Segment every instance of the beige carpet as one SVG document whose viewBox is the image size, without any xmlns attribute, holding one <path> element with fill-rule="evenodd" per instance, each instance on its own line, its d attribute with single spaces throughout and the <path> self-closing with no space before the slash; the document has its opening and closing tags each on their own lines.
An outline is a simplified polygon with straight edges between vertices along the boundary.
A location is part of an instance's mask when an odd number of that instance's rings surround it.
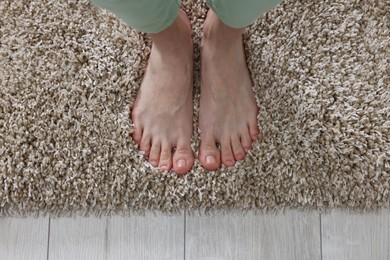
<svg viewBox="0 0 390 260">
<path fill-rule="evenodd" d="M 254 83 L 260 109 L 258 120 L 264 139 L 256 142 L 250 154 L 233 168 L 224 168 L 211 172 L 205 171 L 197 159 L 191 172 L 180 178 L 173 173 L 163 174 L 153 168 L 144 158 L 131 138 L 132 125 L 129 119 L 130 108 L 135 99 L 148 57 L 151 44 L 145 35 L 133 30 L 115 16 L 84 1 L 35 0 L 29 1 L 1 0 L 0 5 L 0 210 L 1 216 L 13 216 L 51 213 L 54 217 L 77 213 L 103 215 L 113 213 L 142 212 L 147 209 L 173 213 L 183 209 L 211 212 L 253 209 L 257 212 L 276 211 L 287 208 L 326 210 L 340 208 L 362 211 L 370 211 L 389 206 L 390 198 L 390 113 L 389 24 L 390 3 L 384 0 L 287 1 L 260 18 L 246 31 L 245 42 L 248 63 Z M 195 103 L 193 149 L 197 158 L 199 141 L 197 118 L 199 99 L 199 46 L 202 23 L 208 8 L 202 0 L 181 3 L 192 20 L 196 53 L 194 96 Z"/>
</svg>

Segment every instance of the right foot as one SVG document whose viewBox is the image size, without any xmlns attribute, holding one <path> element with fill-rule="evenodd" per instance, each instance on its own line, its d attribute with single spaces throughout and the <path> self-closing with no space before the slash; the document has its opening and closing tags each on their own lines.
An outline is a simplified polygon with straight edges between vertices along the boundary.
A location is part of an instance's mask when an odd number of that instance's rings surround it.
<svg viewBox="0 0 390 260">
<path fill-rule="evenodd" d="M 193 99 L 192 94 L 193 72 L 193 45 L 191 37 L 191 27 L 189 19 L 183 10 L 179 10 L 178 16 L 173 24 L 162 32 L 150 35 L 152 39 L 152 49 L 138 95 L 131 113 L 132 120 L 135 126 L 135 131 L 132 135 L 135 142 L 140 145 L 140 150 L 144 151 L 150 163 L 155 167 L 168 171 L 173 167 L 176 173 L 183 174 L 189 171 L 194 163 L 194 156 L 191 147 L 191 138 L 193 130 Z M 175 151 L 172 157 L 172 151 L 175 147 Z"/>
</svg>

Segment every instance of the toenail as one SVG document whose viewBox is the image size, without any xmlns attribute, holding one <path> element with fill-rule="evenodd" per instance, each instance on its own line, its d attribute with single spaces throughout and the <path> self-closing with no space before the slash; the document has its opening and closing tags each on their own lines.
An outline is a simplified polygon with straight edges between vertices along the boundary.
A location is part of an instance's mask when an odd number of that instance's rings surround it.
<svg viewBox="0 0 390 260">
<path fill-rule="evenodd" d="M 206 157 L 206 162 L 210 164 L 215 163 L 216 163 L 216 160 L 214 156 L 212 156 L 210 155 Z"/>
<path fill-rule="evenodd" d="M 250 148 L 245 148 L 246 149 L 244 149 L 246 153 L 247 151 L 247 154 L 250 150 Z"/>
<path fill-rule="evenodd" d="M 157 163 L 157 161 L 155 160 L 151 160 L 150 163 L 155 166 Z"/>
<path fill-rule="evenodd" d="M 159 167 L 162 169 L 163 170 L 167 170 L 167 165 L 163 165 Z"/>
<path fill-rule="evenodd" d="M 177 163 L 178 167 L 184 167 L 186 164 L 186 160 L 182 159 L 180 161 L 179 159 Z"/>
<path fill-rule="evenodd" d="M 239 153 L 241 154 L 237 154 L 236 153 L 235 158 L 242 158 L 238 160 L 242 160 L 245 156 L 246 155 Z"/>
<path fill-rule="evenodd" d="M 230 160 L 228 160 L 227 162 L 226 160 L 226 165 L 229 166 L 233 166 L 234 164 L 234 162 Z"/>
</svg>

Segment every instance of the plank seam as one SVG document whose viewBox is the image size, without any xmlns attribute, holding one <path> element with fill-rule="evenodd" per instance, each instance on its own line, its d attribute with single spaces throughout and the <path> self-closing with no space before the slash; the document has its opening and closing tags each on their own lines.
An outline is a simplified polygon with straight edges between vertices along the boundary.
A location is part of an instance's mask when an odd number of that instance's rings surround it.
<svg viewBox="0 0 390 260">
<path fill-rule="evenodd" d="M 320 252 L 321 260 L 323 260 L 323 247 L 322 232 L 322 215 L 320 211 Z"/>
<path fill-rule="evenodd" d="M 49 260 L 49 254 L 50 238 L 50 229 L 51 217 L 49 217 L 48 226 L 48 233 L 47 248 L 47 260 Z"/>
<path fill-rule="evenodd" d="M 184 257 L 183 259 L 185 260 L 186 258 L 186 210 L 184 210 Z"/>
</svg>

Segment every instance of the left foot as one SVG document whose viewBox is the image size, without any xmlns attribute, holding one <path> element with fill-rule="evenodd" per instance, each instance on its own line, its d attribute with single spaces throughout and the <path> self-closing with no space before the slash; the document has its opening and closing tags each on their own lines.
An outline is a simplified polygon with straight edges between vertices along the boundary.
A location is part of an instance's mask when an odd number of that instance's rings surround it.
<svg viewBox="0 0 390 260">
<path fill-rule="evenodd" d="M 257 117 L 258 109 L 252 88 L 253 85 L 246 62 L 242 38 L 245 28 L 236 29 L 229 27 L 222 22 L 210 8 L 203 29 L 203 36 L 201 44 L 201 91 L 199 121 L 199 127 L 201 131 L 201 140 L 199 158 L 202 165 L 208 170 L 216 170 L 221 164 L 221 159 L 226 167 L 234 166 L 236 161 L 242 160 L 251 147 L 253 141 L 257 139 L 259 132 L 257 124 Z M 217 147 L 218 142 L 221 147 L 220 152 Z"/>
<path fill-rule="evenodd" d="M 173 24 L 158 34 L 151 34 L 153 44 L 143 80 L 131 113 L 132 120 L 135 125 L 135 130 L 132 135 L 134 141 L 140 145 L 140 150 L 144 152 L 153 166 L 168 171 L 173 167 L 176 174 L 184 174 L 192 168 L 194 160 L 191 144 L 193 112 L 192 82 L 193 74 L 193 47 L 190 22 L 184 10 L 179 10 L 177 17 Z"/>
</svg>

